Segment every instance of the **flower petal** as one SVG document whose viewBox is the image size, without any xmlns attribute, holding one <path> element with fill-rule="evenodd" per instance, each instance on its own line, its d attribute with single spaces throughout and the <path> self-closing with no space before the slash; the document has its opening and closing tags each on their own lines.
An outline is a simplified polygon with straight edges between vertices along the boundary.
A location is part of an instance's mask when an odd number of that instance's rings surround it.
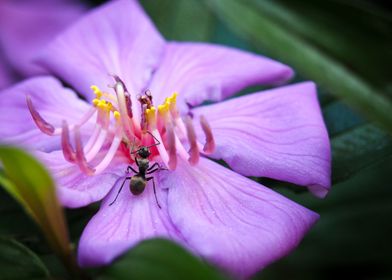
<svg viewBox="0 0 392 280">
<path fill-rule="evenodd" d="M 318 104 L 315 85 L 311 82 L 305 82 L 249 95 L 231 100 L 218 104 L 197 108 L 192 112 L 196 115 L 204 115 L 210 123 L 216 144 L 216 151 L 211 157 L 225 160 L 231 168 L 245 176 L 267 177 L 307 186 L 309 190 L 319 197 L 324 197 L 328 192 L 330 185 L 330 145 L 328 136 Z"/>
<path fill-rule="evenodd" d="M 27 80 L 5 90 L 0 93 L 0 128 L 0 141 L 8 143 L 19 144 L 27 147 L 45 151 L 50 151 L 59 149 L 61 144 L 59 136 L 49 136 L 41 132 L 37 127 L 33 120 L 26 103 L 26 95 L 29 95 L 36 109 L 42 117 L 56 127 L 61 127 L 62 120 L 66 119 L 71 124 L 77 123 L 89 109 L 88 104 L 81 100 L 70 90 L 63 87 L 56 79 L 49 77 L 41 77 Z M 83 127 L 85 134 L 92 130 L 92 124 L 86 123 Z"/>
<path fill-rule="evenodd" d="M 34 154 L 46 165 L 56 182 L 58 196 L 62 205 L 72 208 L 82 207 L 102 199 L 108 194 L 119 177 L 124 175 L 127 165 L 127 159 L 119 153 L 113 160 L 109 166 L 101 173 L 97 175 L 89 176 L 81 172 L 77 165 L 70 163 L 65 160 L 61 151 L 55 151 L 50 153 L 46 153 L 37 151 Z"/>
<path fill-rule="evenodd" d="M 39 61 L 42 65 L 75 87 L 81 94 L 86 96 L 90 99 L 94 97 L 90 89 L 90 85 L 96 85 L 106 90 L 108 84 L 113 84 L 113 80 L 108 74 L 116 74 L 125 82 L 129 91 L 134 96 L 142 90 L 150 79 L 152 73 L 163 51 L 164 41 L 142 9 L 135 0 L 119 0 L 110 2 L 94 10 L 57 38 L 43 54 Z"/>
<path fill-rule="evenodd" d="M 154 76 L 150 89 L 154 96 L 156 104 L 161 104 L 165 98 L 174 92 L 180 92 L 179 99 L 184 110 L 185 101 L 192 105 L 197 105 L 206 100 L 210 100 L 217 101 L 223 99 L 244 88 L 254 85 L 282 83 L 292 77 L 293 72 L 289 67 L 265 57 L 226 47 L 203 43 L 172 43 L 167 43 L 165 54 L 159 68 Z"/>
<path fill-rule="evenodd" d="M 195 167 L 190 167 L 183 164 L 179 165 L 175 171 L 166 176 L 160 176 L 162 187 L 168 188 L 168 207 L 171 220 L 181 233 L 189 245 L 198 253 L 213 263 L 231 272 L 237 276 L 244 277 L 250 276 L 272 262 L 286 255 L 297 246 L 303 237 L 318 218 L 317 214 L 289 200 L 267 188 L 253 181 L 235 173 L 205 158 L 201 158 L 199 164 Z"/>
<path fill-rule="evenodd" d="M 167 213 L 167 190 L 163 190 L 157 186 L 156 190 L 159 203 L 162 208 L 158 207 L 154 196 L 152 182 L 148 183 L 143 193 L 137 196 L 133 195 L 129 189 L 129 181 L 126 182 L 117 200 L 110 207 L 109 204 L 113 202 L 123 180 L 120 180 L 103 202 L 99 211 L 90 221 L 84 231 L 80 240 L 78 252 L 78 256 L 79 264 L 83 266 L 93 266 L 107 264 L 143 239 L 154 237 L 168 237 L 179 242 L 183 242 L 179 234 L 176 229 L 172 224 Z"/>
<path fill-rule="evenodd" d="M 78 18 L 85 10 L 81 4 L 77 1 L 67 1 L 61 0 L 53 1 L 31 0 L 20 1 L 8 0 L 2 0 L 0 6 L 0 41 L 7 58 L 12 65 L 22 73 L 26 75 L 30 75 L 44 72 L 41 67 L 34 65 L 32 61 L 37 52 L 67 26 Z"/>
<path fill-rule="evenodd" d="M 17 77 L 16 76 L 12 71 L 10 67 L 3 57 L 2 53 L 0 53 L 0 90 L 1 90 L 9 86 L 16 81 Z"/>
</svg>

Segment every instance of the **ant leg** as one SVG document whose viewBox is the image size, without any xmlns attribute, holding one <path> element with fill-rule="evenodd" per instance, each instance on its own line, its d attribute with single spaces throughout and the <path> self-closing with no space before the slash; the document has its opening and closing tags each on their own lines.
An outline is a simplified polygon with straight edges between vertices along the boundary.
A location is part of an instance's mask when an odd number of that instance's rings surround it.
<svg viewBox="0 0 392 280">
<path fill-rule="evenodd" d="M 148 171 L 152 169 L 157 166 L 160 167 L 158 163 L 156 162 L 146 170 Z"/>
<path fill-rule="evenodd" d="M 161 169 L 157 168 L 154 168 L 156 169 L 151 170 L 145 173 L 147 174 L 151 174 Z"/>
<path fill-rule="evenodd" d="M 128 180 L 132 178 L 133 177 L 126 177 L 123 182 L 115 198 L 109 205 L 110 206 L 116 201 L 120 193 L 123 188 L 124 185 L 127 179 Z"/>
<path fill-rule="evenodd" d="M 135 173 L 139 173 L 129 165 L 127 168 L 127 172 L 129 172 L 129 170 L 133 171 Z"/>
<path fill-rule="evenodd" d="M 156 193 L 156 190 L 154 177 L 149 177 L 145 179 L 148 181 L 152 180 L 153 182 L 153 188 L 154 194 L 156 201 L 157 204 L 160 209 L 161 209 L 161 207 L 158 201 Z"/>
<path fill-rule="evenodd" d="M 161 167 L 159 163 L 155 162 L 157 163 L 155 163 L 146 170 L 148 171 L 152 169 L 157 166 L 158 166 L 158 169 L 156 170 L 169 170 L 167 168 Z"/>
</svg>

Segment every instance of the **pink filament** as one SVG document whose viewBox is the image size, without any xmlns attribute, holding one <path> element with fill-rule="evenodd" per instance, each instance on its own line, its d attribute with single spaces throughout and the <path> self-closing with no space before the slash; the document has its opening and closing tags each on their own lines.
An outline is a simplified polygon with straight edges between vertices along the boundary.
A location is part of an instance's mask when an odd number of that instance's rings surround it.
<svg viewBox="0 0 392 280">
<path fill-rule="evenodd" d="M 55 130 L 55 128 L 51 124 L 44 120 L 35 108 L 32 103 L 31 99 L 29 95 L 26 95 L 26 100 L 28 107 L 29 110 L 35 123 L 40 130 L 44 133 L 51 136 L 54 134 Z"/>
<path fill-rule="evenodd" d="M 69 131 L 67 122 L 64 120 L 63 119 L 62 126 L 61 142 L 63 154 L 65 159 L 69 162 L 74 163 L 76 160 L 76 154 L 70 142 L 69 135 Z"/>
<path fill-rule="evenodd" d="M 166 136 L 167 148 L 169 157 L 168 166 L 170 170 L 174 170 L 175 169 L 177 164 L 176 145 L 175 136 L 172 124 L 170 123 L 168 123 L 166 127 Z"/>
<path fill-rule="evenodd" d="M 80 126 L 75 126 L 74 132 L 75 132 L 76 155 L 76 162 L 81 170 L 83 172 L 88 175 L 93 175 L 95 171 L 87 162 L 83 151 L 83 147 L 80 134 L 79 127 Z"/>
<path fill-rule="evenodd" d="M 214 152 L 215 148 L 215 143 L 211 128 L 207 121 L 203 115 L 201 115 L 200 118 L 200 123 L 202 127 L 204 133 L 206 137 L 206 142 L 203 149 L 206 154 L 210 154 Z"/>
<path fill-rule="evenodd" d="M 117 136 L 113 139 L 113 140 L 111 145 L 105 156 L 102 160 L 95 168 L 95 174 L 99 174 L 105 170 L 106 168 L 110 163 L 114 157 L 117 151 L 119 146 L 121 143 L 121 138 Z"/>
<path fill-rule="evenodd" d="M 97 138 L 100 133 L 101 129 L 101 126 L 96 124 L 94 128 L 93 132 L 89 139 L 84 148 L 84 152 L 87 153 L 92 148 L 94 143 L 96 142 Z"/>
<path fill-rule="evenodd" d="M 87 153 L 86 155 L 86 159 L 89 161 L 93 159 L 98 153 L 101 149 L 107 136 L 107 130 L 103 129 L 100 129 L 100 131 L 99 135 L 96 139 L 95 144 L 94 142 L 90 149 Z"/>
<path fill-rule="evenodd" d="M 196 134 L 193 126 L 192 119 L 188 116 L 185 117 L 185 122 L 187 133 L 188 139 L 190 144 L 190 148 L 189 152 L 190 156 L 188 160 L 188 161 L 191 165 L 195 165 L 198 163 L 200 156 L 196 138 Z"/>
</svg>

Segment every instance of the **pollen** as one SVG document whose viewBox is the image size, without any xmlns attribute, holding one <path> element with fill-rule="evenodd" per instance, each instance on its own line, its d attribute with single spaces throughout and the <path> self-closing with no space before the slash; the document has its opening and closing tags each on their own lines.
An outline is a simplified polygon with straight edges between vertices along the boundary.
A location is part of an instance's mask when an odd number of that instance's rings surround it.
<svg viewBox="0 0 392 280">
<path fill-rule="evenodd" d="M 166 98 L 166 102 L 167 102 L 171 105 L 175 105 L 176 103 L 176 101 L 178 94 L 179 93 L 175 92 L 170 97 Z"/>
<path fill-rule="evenodd" d="M 118 111 L 114 111 L 113 113 L 113 117 L 114 116 L 116 120 L 120 120 L 120 116 L 121 117 L 119 112 Z"/>
<path fill-rule="evenodd" d="M 166 102 L 163 104 L 158 106 L 158 110 L 159 114 L 163 116 L 167 114 L 168 113 L 170 104 L 167 102 Z"/>
<path fill-rule="evenodd" d="M 100 99 L 102 96 L 102 91 L 97 87 L 99 86 L 93 85 L 89 88 L 91 88 L 96 96 L 97 99 Z"/>
<path fill-rule="evenodd" d="M 95 98 L 96 99 L 93 99 L 92 103 L 96 108 L 98 106 L 101 101 L 99 99 Z"/>
<path fill-rule="evenodd" d="M 147 122 L 150 124 L 154 124 L 156 121 L 156 109 L 153 105 L 150 109 L 146 109 L 145 113 L 146 115 Z"/>
</svg>

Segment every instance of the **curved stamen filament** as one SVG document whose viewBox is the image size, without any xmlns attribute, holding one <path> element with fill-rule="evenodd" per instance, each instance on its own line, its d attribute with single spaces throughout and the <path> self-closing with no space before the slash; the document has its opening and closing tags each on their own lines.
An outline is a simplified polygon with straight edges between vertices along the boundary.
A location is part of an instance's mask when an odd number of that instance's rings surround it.
<svg viewBox="0 0 392 280">
<path fill-rule="evenodd" d="M 107 130 L 103 129 L 101 129 L 96 141 L 92 146 L 89 151 L 87 151 L 86 155 L 86 159 L 89 161 L 93 159 L 98 153 L 101 149 L 104 143 L 108 133 Z"/>
<path fill-rule="evenodd" d="M 65 159 L 69 162 L 74 163 L 76 160 L 76 154 L 70 142 L 68 125 L 66 121 L 64 120 L 63 119 L 62 126 L 62 130 L 61 141 L 63 154 Z"/>
<path fill-rule="evenodd" d="M 166 127 L 166 137 L 169 159 L 168 163 L 168 167 L 170 170 L 174 170 L 176 167 L 177 163 L 176 148 L 176 144 L 174 131 L 173 127 L 171 123 L 169 123 Z"/>
<path fill-rule="evenodd" d="M 84 152 L 87 153 L 88 153 L 93 146 L 97 140 L 99 133 L 100 135 L 101 130 L 101 126 L 96 124 L 94 127 L 94 128 L 93 132 L 91 136 L 88 140 L 88 141 L 84 147 Z"/>
<path fill-rule="evenodd" d="M 56 128 L 51 124 L 44 119 L 35 108 L 29 95 L 26 95 L 26 102 L 31 115 L 35 123 L 40 130 L 44 133 L 51 136 L 58 135 L 62 134 L 62 128 Z M 81 126 L 85 124 L 94 114 L 97 110 L 94 108 L 90 108 L 83 116 L 79 122 L 76 125 Z M 70 130 L 74 130 L 73 129 L 75 125 L 71 125 L 69 127 Z"/>
<path fill-rule="evenodd" d="M 75 133 L 74 138 L 75 136 L 76 154 L 76 162 L 79 167 L 81 171 L 88 175 L 93 175 L 95 171 L 88 163 L 86 160 L 83 150 L 83 147 L 79 129 L 79 126 L 75 126 L 74 133 Z"/>
<path fill-rule="evenodd" d="M 206 154 L 210 154 L 214 152 L 215 148 L 215 143 L 211 128 L 206 119 L 202 114 L 200 117 L 200 123 L 202 127 L 204 133 L 206 137 L 206 142 L 203 149 Z"/>
<path fill-rule="evenodd" d="M 189 152 L 190 156 L 188 160 L 191 165 L 195 165 L 198 163 L 200 155 L 199 150 L 196 139 L 196 134 L 192 123 L 192 119 L 188 116 L 186 116 L 185 119 L 185 124 L 186 126 L 188 139 L 190 144 L 190 148 Z"/>
<path fill-rule="evenodd" d="M 110 163 L 114 157 L 122 140 L 121 135 L 121 122 L 119 114 L 115 114 L 116 122 L 116 132 L 110 147 L 105 156 L 101 161 L 95 168 L 95 174 L 99 174 L 105 170 L 106 168 Z"/>
<path fill-rule="evenodd" d="M 44 119 L 42 117 L 38 112 L 33 105 L 33 104 L 29 95 L 26 95 L 26 100 L 28 107 L 29 110 L 35 123 L 40 130 L 44 133 L 51 136 L 54 135 L 55 130 L 54 126 L 49 123 Z"/>
<path fill-rule="evenodd" d="M 120 114 L 122 122 L 124 127 L 124 131 L 128 139 L 128 140 L 133 138 L 134 136 L 135 138 L 134 129 L 134 124 L 133 119 L 130 118 L 129 115 L 132 115 L 132 111 L 128 113 L 127 104 L 125 96 L 126 92 L 125 91 L 124 84 L 120 81 L 116 80 L 115 88 L 116 96 L 117 94 L 118 106 L 118 110 Z"/>
</svg>

